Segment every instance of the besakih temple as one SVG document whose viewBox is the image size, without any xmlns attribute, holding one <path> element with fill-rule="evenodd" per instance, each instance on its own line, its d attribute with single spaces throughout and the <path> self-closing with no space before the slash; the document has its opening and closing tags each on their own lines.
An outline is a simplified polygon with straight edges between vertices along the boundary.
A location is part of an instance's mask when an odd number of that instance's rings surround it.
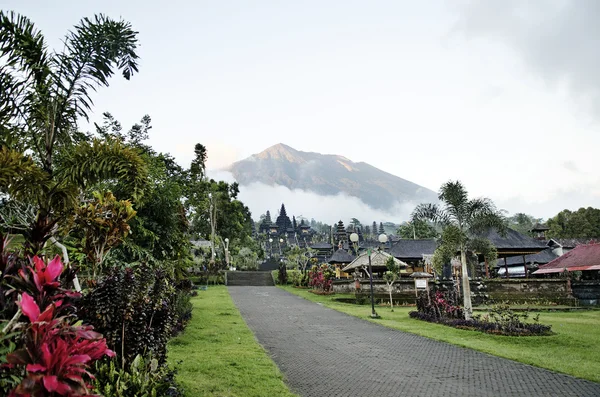
<svg viewBox="0 0 600 397">
<path fill-rule="evenodd" d="M 258 234 L 266 235 L 271 239 L 276 242 L 282 241 L 282 244 L 293 246 L 297 245 L 302 248 L 306 247 L 310 247 L 313 242 L 316 232 L 303 219 L 298 223 L 294 215 L 291 221 L 288 215 L 284 204 L 282 204 L 278 215 L 274 223 L 272 220 L 270 211 L 267 211 L 265 216 L 260 224 L 258 228 Z"/>
</svg>

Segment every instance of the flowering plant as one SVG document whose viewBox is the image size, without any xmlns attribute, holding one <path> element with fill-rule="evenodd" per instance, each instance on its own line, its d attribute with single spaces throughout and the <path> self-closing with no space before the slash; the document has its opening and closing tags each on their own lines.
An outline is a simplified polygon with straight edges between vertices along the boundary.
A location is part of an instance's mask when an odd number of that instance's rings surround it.
<svg viewBox="0 0 600 397">
<path fill-rule="evenodd" d="M 65 299 L 76 295 L 70 291 L 61 289 L 59 278 L 64 268 L 58 256 L 47 264 L 40 258 L 35 255 L 26 271 L 20 271 L 20 285 L 34 290 L 33 296 L 26 292 L 20 292 L 18 305 L 21 312 L 29 321 L 21 325 L 25 328 L 21 346 L 13 352 L 7 355 L 7 367 L 16 371 L 24 371 L 24 376 L 19 385 L 10 392 L 9 396 L 16 397 L 66 396 L 73 397 L 91 394 L 89 382 L 94 376 L 87 370 L 93 362 L 105 356 L 113 357 L 114 353 L 108 349 L 104 338 L 89 325 L 72 325 L 69 320 L 75 316 L 70 315 L 60 316 L 58 311 L 66 306 Z"/>
</svg>

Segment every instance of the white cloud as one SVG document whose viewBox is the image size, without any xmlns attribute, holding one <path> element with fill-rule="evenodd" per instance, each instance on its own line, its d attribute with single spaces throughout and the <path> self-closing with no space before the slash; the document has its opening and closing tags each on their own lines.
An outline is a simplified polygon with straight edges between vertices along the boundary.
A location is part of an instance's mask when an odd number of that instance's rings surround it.
<svg viewBox="0 0 600 397">
<path fill-rule="evenodd" d="M 380 222 L 388 221 L 398 223 L 407 220 L 417 203 L 402 203 L 398 202 L 388 211 L 382 211 L 374 209 L 357 198 L 342 194 L 322 196 L 312 192 L 298 189 L 291 189 L 279 185 L 271 186 L 261 183 L 252 183 L 252 184 L 240 186 L 239 199 L 250 208 L 254 219 L 258 220 L 259 216 L 269 210 L 274 219 L 283 202 L 290 218 L 294 215 L 317 220 L 328 224 L 332 224 L 341 220 L 347 224 L 353 216 L 366 225 L 370 225 L 373 221 Z M 209 177 L 230 182 L 236 180 L 229 171 L 209 170 Z"/>
</svg>

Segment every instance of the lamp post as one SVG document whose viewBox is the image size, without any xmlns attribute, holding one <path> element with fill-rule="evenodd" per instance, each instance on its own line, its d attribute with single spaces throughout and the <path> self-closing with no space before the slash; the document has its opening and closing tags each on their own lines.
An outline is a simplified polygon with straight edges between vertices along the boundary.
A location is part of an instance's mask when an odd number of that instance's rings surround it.
<svg viewBox="0 0 600 397">
<path fill-rule="evenodd" d="M 215 262 L 214 261 L 216 256 L 214 244 L 214 240 L 216 225 L 215 226 L 216 211 L 216 207 L 214 204 L 213 200 L 213 196 L 211 192 L 208 193 L 209 203 L 209 217 L 211 229 L 211 261 Z"/>
<path fill-rule="evenodd" d="M 379 318 L 379 316 L 375 310 L 374 305 L 374 298 L 372 269 L 371 254 L 371 250 L 370 247 L 367 251 L 368 256 L 369 270 L 370 292 L 371 306 L 372 310 L 371 315 L 372 318 Z M 357 233 L 353 233 L 350 235 L 350 239 L 357 248 L 359 237 Z M 387 236 L 383 235 L 387 241 Z M 358 251 L 356 247 L 357 254 L 358 256 Z M 380 240 L 381 242 L 381 235 Z"/>
<path fill-rule="evenodd" d="M 350 236 L 350 240 L 352 243 L 355 251 L 355 255 L 358 256 L 358 245 L 359 237 L 357 233 L 352 233 Z"/>
<path fill-rule="evenodd" d="M 283 240 L 281 237 L 279 240 L 279 248 L 280 256 L 282 256 L 282 251 L 281 246 L 283 242 Z"/>
<path fill-rule="evenodd" d="M 228 269 L 230 268 L 229 255 L 228 244 L 229 246 L 229 240 L 230 239 L 226 238 L 224 240 L 224 249 L 226 265 Z"/>
<path fill-rule="evenodd" d="M 272 257 L 272 245 L 273 239 L 271 238 L 269 238 L 269 241 L 270 245 L 269 243 L 270 253 L 270 257 Z"/>
</svg>

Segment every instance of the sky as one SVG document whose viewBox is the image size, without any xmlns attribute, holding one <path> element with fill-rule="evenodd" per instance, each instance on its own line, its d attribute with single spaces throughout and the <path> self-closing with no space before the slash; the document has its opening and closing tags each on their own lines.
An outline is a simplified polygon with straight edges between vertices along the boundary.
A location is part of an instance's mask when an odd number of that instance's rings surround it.
<svg viewBox="0 0 600 397">
<path fill-rule="evenodd" d="M 153 126 L 150 143 L 158 151 L 171 153 L 185 167 L 193 157 L 193 145 L 199 141 L 208 147 L 208 169 L 217 170 L 280 142 L 299 150 L 342 155 L 354 161 L 362 161 L 436 191 L 445 181 L 460 179 L 473 197 L 488 197 L 509 213 L 524 212 L 547 219 L 561 210 L 600 205 L 600 136 L 597 132 L 600 119 L 600 24 L 600 2 L 594 0 L 412 1 L 356 1 L 346 0 L 310 1 L 161 1 L 3 0 L 0 8 L 25 14 L 43 31 L 50 46 L 60 50 L 62 36 L 82 18 L 100 12 L 130 21 L 139 33 L 140 73 L 128 81 L 117 77 L 94 95 L 95 110 L 89 122 L 98 122 L 107 110 L 127 127 L 149 113 Z M 255 186 L 239 194 L 254 213 L 275 210 L 286 197 L 297 202 L 296 212 L 311 217 L 320 199 L 276 187 Z M 331 206 L 320 205 L 319 211 L 338 211 L 349 219 L 346 208 L 331 198 Z M 393 215 L 399 223 L 410 211 L 406 209 Z"/>
</svg>

